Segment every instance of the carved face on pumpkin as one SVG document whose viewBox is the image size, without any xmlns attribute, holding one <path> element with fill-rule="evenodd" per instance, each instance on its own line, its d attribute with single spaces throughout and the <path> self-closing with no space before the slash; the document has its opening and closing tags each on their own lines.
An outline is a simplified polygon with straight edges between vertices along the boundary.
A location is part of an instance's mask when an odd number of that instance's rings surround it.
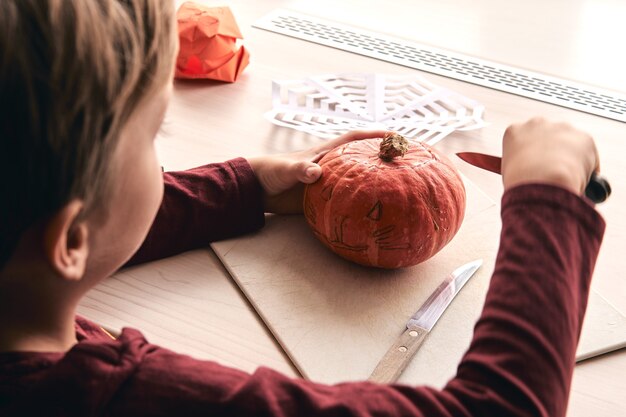
<svg viewBox="0 0 626 417">
<path fill-rule="evenodd" d="M 349 260 L 363 265 L 385 268 L 395 268 L 411 266 L 427 260 L 439 251 L 454 237 L 462 222 L 465 210 L 465 190 L 461 179 L 451 162 L 423 143 L 404 142 L 406 153 L 392 151 L 396 156 L 392 158 L 385 156 L 381 149 L 382 139 L 368 139 L 345 144 L 331 151 L 320 162 L 323 171 L 320 180 L 306 187 L 304 201 L 304 213 L 308 223 L 318 239 L 334 252 Z"/>
</svg>

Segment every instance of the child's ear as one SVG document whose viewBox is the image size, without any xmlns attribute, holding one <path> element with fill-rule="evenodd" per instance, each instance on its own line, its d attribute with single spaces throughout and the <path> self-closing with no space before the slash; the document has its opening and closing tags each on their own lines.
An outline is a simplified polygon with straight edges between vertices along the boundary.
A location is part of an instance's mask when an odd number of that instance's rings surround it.
<svg viewBox="0 0 626 417">
<path fill-rule="evenodd" d="M 44 240 L 44 247 L 45 255 L 50 265 L 59 276 L 66 280 L 77 281 L 83 277 L 85 270 L 89 251 L 88 238 L 88 227 L 86 222 L 77 220 L 83 208 L 83 202 L 79 200 L 72 200 L 51 217 L 45 227 Z"/>
</svg>

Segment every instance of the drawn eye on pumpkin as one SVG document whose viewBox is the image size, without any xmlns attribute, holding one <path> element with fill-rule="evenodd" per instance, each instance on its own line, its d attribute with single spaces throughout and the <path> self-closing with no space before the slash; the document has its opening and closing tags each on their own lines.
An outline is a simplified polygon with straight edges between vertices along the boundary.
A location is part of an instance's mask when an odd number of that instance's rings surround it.
<svg viewBox="0 0 626 417">
<path fill-rule="evenodd" d="M 383 206 L 381 201 L 379 199 L 372 207 L 369 211 L 366 216 L 369 219 L 374 221 L 378 221 L 381 219 Z"/>
</svg>

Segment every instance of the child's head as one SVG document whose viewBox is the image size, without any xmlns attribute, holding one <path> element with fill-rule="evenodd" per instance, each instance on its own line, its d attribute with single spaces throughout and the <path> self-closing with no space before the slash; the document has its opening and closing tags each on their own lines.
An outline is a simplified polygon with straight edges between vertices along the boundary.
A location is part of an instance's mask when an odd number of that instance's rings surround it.
<svg viewBox="0 0 626 417">
<path fill-rule="evenodd" d="M 99 275 L 110 273 L 130 256 L 144 237 L 158 207 L 162 193 L 161 176 L 152 141 L 161 122 L 169 96 L 176 46 L 173 0 L 1 0 L 0 5 L 0 210 L 0 284 L 29 267 L 77 280 L 85 274 Z"/>
</svg>

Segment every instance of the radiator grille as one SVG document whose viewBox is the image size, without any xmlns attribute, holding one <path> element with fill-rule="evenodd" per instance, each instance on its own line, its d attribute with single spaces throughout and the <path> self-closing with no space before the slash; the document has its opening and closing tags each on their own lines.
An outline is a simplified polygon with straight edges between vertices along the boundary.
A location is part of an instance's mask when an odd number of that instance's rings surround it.
<svg viewBox="0 0 626 417">
<path fill-rule="evenodd" d="M 277 9 L 254 24 L 258 28 L 346 51 L 366 56 L 494 89 L 620 121 L 626 123 L 626 95 L 589 86 L 558 78 L 444 50 L 365 30 L 282 9 Z"/>
</svg>

